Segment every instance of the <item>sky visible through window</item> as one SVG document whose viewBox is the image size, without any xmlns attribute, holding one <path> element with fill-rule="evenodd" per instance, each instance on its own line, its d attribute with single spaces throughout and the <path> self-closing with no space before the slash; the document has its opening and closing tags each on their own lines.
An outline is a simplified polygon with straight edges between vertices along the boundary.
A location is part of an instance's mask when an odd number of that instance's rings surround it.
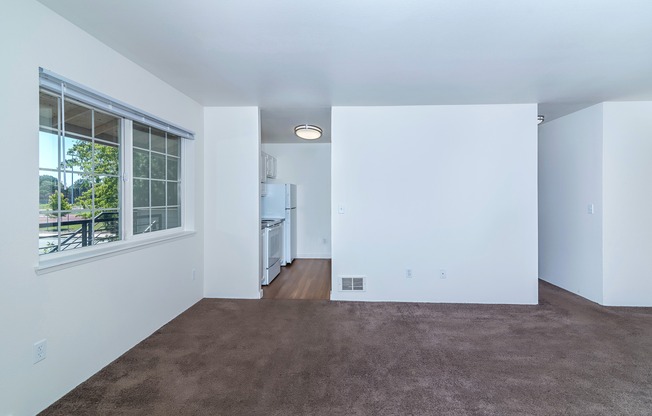
<svg viewBox="0 0 652 416">
<path fill-rule="evenodd" d="M 56 171 L 48 171 L 42 169 L 56 169 L 59 163 L 58 158 L 58 138 L 56 134 L 40 131 L 39 134 L 39 159 L 40 175 L 50 175 L 58 179 L 58 175 Z M 68 167 L 66 172 L 62 176 L 61 181 L 65 188 L 72 185 L 75 180 L 79 179 L 80 174 L 74 174 L 70 171 L 72 167 Z M 62 153 L 62 162 L 66 160 L 67 156 Z"/>
</svg>

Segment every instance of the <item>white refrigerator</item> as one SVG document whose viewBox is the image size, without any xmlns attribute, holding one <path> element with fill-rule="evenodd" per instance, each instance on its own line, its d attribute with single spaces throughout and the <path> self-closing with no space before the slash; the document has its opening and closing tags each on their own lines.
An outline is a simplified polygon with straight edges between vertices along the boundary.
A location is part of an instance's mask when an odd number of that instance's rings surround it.
<svg viewBox="0 0 652 416">
<path fill-rule="evenodd" d="M 296 209 L 296 184 L 267 184 L 267 194 L 261 198 L 262 219 L 284 219 L 284 247 L 283 254 L 284 260 L 283 265 L 291 263 L 296 257 L 297 252 L 296 231 L 297 224 Z"/>
</svg>

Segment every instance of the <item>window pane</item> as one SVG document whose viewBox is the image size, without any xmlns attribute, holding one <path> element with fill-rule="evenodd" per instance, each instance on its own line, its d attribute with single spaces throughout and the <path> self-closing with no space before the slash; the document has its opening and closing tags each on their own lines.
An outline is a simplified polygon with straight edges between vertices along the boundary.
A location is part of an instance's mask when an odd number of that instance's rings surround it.
<svg viewBox="0 0 652 416">
<path fill-rule="evenodd" d="M 133 179 L 133 207 L 149 207 L 150 203 L 149 192 L 149 185 L 150 181 L 142 179 Z"/>
<path fill-rule="evenodd" d="M 61 179 L 62 205 L 62 210 L 67 210 L 76 209 L 73 203 L 78 195 L 74 193 L 74 189 L 73 185 L 75 180 L 78 180 L 83 176 L 78 173 L 74 173 L 71 171 L 63 171 L 59 172 Z M 76 207 L 80 208 L 81 206 Z"/>
<path fill-rule="evenodd" d="M 119 215 L 117 211 L 105 211 L 95 216 L 93 223 L 93 244 L 100 244 L 118 240 L 120 239 Z"/>
<path fill-rule="evenodd" d="M 118 178 L 113 176 L 108 177 L 106 176 L 97 178 L 94 185 L 95 198 L 95 202 L 94 206 L 96 209 L 111 208 L 117 209 L 119 206 Z"/>
<path fill-rule="evenodd" d="M 70 213 L 61 216 L 61 245 L 59 248 L 60 251 L 88 246 L 92 244 L 92 236 L 91 213 L 90 211 L 82 211 L 84 212 Z"/>
<path fill-rule="evenodd" d="M 69 201 L 68 188 L 63 180 L 61 184 L 61 195 L 59 195 L 57 173 L 58 172 L 40 171 L 39 180 L 39 205 L 40 209 L 49 211 L 54 214 L 58 211 L 63 210 L 63 211 L 70 210 L 73 208 Z M 62 178 L 65 178 L 66 174 L 62 173 Z"/>
<path fill-rule="evenodd" d="M 141 124 L 134 122 L 134 129 L 133 133 L 135 147 L 133 151 L 133 167 L 134 233 L 139 233 L 155 231 L 166 229 L 170 216 L 170 224 L 174 227 L 180 226 L 181 162 L 180 158 L 181 148 L 181 138 L 158 129 L 146 127 Z M 149 142 L 145 143 L 145 132 L 149 132 Z M 170 212 L 170 208 L 176 208 Z M 149 222 L 145 225 L 145 219 Z M 149 194 L 145 194 L 148 190 Z"/>
<path fill-rule="evenodd" d="M 155 153 L 151 153 L 151 178 L 156 179 L 166 179 L 165 161 L 166 159 L 164 155 L 157 154 Z"/>
<path fill-rule="evenodd" d="M 39 140 L 39 240 L 39 254 L 46 254 L 120 239 L 120 190 L 122 186 L 120 182 L 122 118 L 96 110 L 90 106 L 70 99 L 62 100 L 62 96 L 41 90 L 40 95 L 39 118 L 40 131 Z M 145 181 L 145 203 L 149 204 L 149 182 Z M 52 220 L 59 218 L 58 226 L 52 226 Z"/>
<path fill-rule="evenodd" d="M 179 177 L 179 159 L 172 157 L 168 157 L 167 160 L 167 179 L 176 181 Z"/>
<path fill-rule="evenodd" d="M 149 178 L 149 152 L 141 150 L 134 149 L 133 154 L 133 177 Z"/>
<path fill-rule="evenodd" d="M 95 128 L 95 137 L 103 140 L 117 144 L 119 143 L 120 120 L 113 116 L 103 113 L 96 111 L 94 116 Z"/>
<path fill-rule="evenodd" d="M 47 254 L 56 251 L 57 245 L 59 240 L 58 237 L 58 228 L 57 221 L 56 217 L 46 222 L 42 221 L 39 225 L 38 236 L 38 254 Z"/>
<path fill-rule="evenodd" d="M 92 148 L 93 150 L 91 139 L 80 139 L 69 137 L 64 137 L 64 155 L 66 162 L 67 168 L 79 171 L 91 172 L 93 159 Z"/>
<path fill-rule="evenodd" d="M 41 212 L 39 215 L 39 254 L 45 254 L 56 251 L 58 242 L 58 218 L 56 215 L 52 216 L 45 212 Z"/>
<path fill-rule="evenodd" d="M 167 185 L 167 205 L 180 205 L 179 200 L 178 183 L 174 182 L 168 182 Z"/>
<path fill-rule="evenodd" d="M 167 154 L 172 155 L 179 156 L 180 154 L 180 146 L 181 142 L 178 136 L 173 136 L 175 135 L 168 134 L 167 137 Z"/>
<path fill-rule="evenodd" d="M 68 132 L 79 134 L 91 137 L 92 133 L 92 111 L 88 108 L 65 99 L 65 131 Z"/>
<path fill-rule="evenodd" d="M 59 139 L 56 134 L 40 131 L 39 134 L 39 168 L 57 169 L 59 164 L 58 159 Z"/>
<path fill-rule="evenodd" d="M 112 145 L 104 144 L 100 142 L 96 142 L 94 146 L 94 172 L 100 174 L 104 174 L 119 175 L 119 154 L 117 145 Z"/>
<path fill-rule="evenodd" d="M 59 98 L 42 92 L 40 94 L 40 100 L 39 122 L 40 126 L 44 127 L 48 127 L 57 130 L 58 128 L 58 106 Z"/>
<path fill-rule="evenodd" d="M 133 215 L 133 233 L 136 234 L 144 233 L 149 231 L 150 223 L 150 209 L 135 209 Z"/>
<path fill-rule="evenodd" d="M 166 229 L 166 217 L 165 208 L 160 209 L 151 209 L 152 231 L 162 230 Z"/>
<path fill-rule="evenodd" d="M 90 175 L 83 175 L 76 173 L 66 172 L 64 176 L 65 180 L 64 183 L 67 184 L 67 190 L 66 195 L 73 209 L 90 208 L 92 207 L 92 183 Z"/>
<path fill-rule="evenodd" d="M 158 152 L 165 153 L 166 144 L 165 133 L 160 130 L 152 128 L 151 131 L 151 150 Z"/>
<path fill-rule="evenodd" d="M 171 228 L 180 227 L 181 225 L 180 209 L 178 208 L 168 208 L 167 213 L 167 229 Z"/>
<path fill-rule="evenodd" d="M 163 181 L 151 181 L 151 206 L 165 206 L 166 200 L 166 183 Z"/>
<path fill-rule="evenodd" d="M 138 123 L 134 122 L 133 125 L 133 146 L 138 147 L 144 149 L 149 149 L 149 127 L 142 125 Z"/>
<path fill-rule="evenodd" d="M 58 181 L 56 172 L 44 171 L 39 171 L 39 205 L 40 209 L 51 209 L 49 204 L 50 198 L 58 189 Z"/>
</svg>

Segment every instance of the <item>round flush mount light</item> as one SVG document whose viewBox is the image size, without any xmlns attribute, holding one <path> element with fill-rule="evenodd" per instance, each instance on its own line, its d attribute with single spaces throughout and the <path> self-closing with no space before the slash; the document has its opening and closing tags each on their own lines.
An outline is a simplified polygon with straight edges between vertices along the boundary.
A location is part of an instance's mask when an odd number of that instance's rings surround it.
<svg viewBox="0 0 652 416">
<path fill-rule="evenodd" d="M 537 118 L 537 124 L 541 124 L 544 120 L 544 115 L 538 115 Z"/>
<path fill-rule="evenodd" d="M 299 137 L 306 140 L 315 140 L 320 138 L 322 134 L 322 130 L 320 127 L 312 125 L 305 124 L 303 125 L 299 125 L 294 128 L 295 135 Z"/>
</svg>

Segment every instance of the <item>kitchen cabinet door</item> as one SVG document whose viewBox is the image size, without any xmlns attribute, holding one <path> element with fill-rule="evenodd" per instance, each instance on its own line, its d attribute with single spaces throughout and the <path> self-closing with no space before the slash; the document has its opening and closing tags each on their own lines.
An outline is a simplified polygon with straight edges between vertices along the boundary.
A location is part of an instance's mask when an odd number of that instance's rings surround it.
<svg viewBox="0 0 652 416">
<path fill-rule="evenodd" d="M 266 177 L 269 178 L 276 178 L 276 158 L 270 155 L 266 154 L 265 155 L 265 169 Z"/>
<path fill-rule="evenodd" d="M 271 156 L 270 155 L 271 163 L 271 170 L 270 168 L 271 173 L 270 178 L 276 178 L 277 174 L 277 160 L 275 157 Z"/>
<path fill-rule="evenodd" d="M 265 183 L 267 178 L 266 167 L 266 154 L 263 152 L 261 152 L 259 163 L 259 180 L 261 183 Z"/>
</svg>

